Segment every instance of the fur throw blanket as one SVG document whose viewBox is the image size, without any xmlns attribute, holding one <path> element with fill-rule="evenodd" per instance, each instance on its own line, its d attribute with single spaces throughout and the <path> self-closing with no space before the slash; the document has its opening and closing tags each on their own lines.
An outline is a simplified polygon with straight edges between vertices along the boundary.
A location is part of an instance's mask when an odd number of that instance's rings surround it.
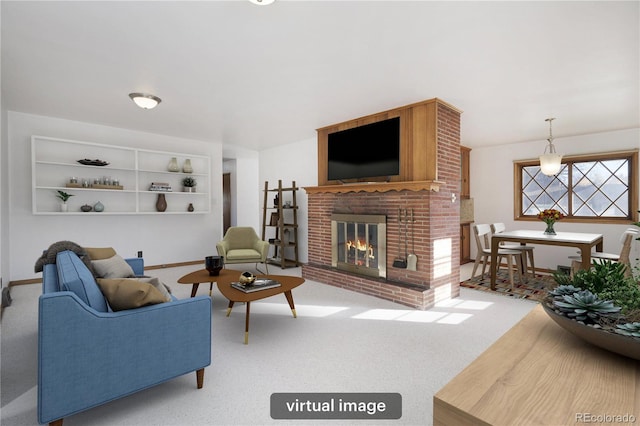
<svg viewBox="0 0 640 426">
<path fill-rule="evenodd" d="M 95 274 L 91 262 L 91 260 L 84 248 L 73 242 L 69 241 L 59 241 L 50 245 L 48 249 L 44 251 L 41 257 L 36 261 L 34 269 L 36 273 L 38 272 L 42 272 L 45 264 L 55 264 L 57 253 L 67 250 L 74 252 L 83 262 L 87 266 L 95 277 Z"/>
</svg>

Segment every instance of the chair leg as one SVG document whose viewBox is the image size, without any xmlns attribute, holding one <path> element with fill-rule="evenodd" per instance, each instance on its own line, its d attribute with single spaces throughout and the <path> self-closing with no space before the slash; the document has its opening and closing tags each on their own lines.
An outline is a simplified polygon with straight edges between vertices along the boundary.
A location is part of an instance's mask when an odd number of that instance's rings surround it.
<svg viewBox="0 0 640 426">
<path fill-rule="evenodd" d="M 512 263 L 513 258 L 512 260 L 513 255 L 506 255 L 507 260 L 507 264 L 509 276 L 511 287 L 512 289 L 514 286 L 514 281 Z"/>
<path fill-rule="evenodd" d="M 483 279 L 485 274 L 486 267 L 487 265 L 488 258 L 485 254 L 485 256 L 483 256 L 483 263 L 481 279 Z"/>
<path fill-rule="evenodd" d="M 480 253 L 476 258 L 474 264 L 473 270 L 472 271 L 472 275 L 470 276 L 475 277 L 476 275 L 476 271 L 482 257 L 482 256 Z"/>
<path fill-rule="evenodd" d="M 573 278 L 574 274 L 581 269 L 582 265 L 582 263 L 581 262 L 576 260 L 572 260 L 570 275 L 571 278 Z"/>
<path fill-rule="evenodd" d="M 526 277 L 526 266 L 522 263 L 527 261 L 526 260 L 526 253 L 522 252 L 521 251 L 520 255 L 515 256 L 517 269 L 520 283 L 524 286 L 524 277 Z"/>
<path fill-rule="evenodd" d="M 62 426 L 63 424 L 63 419 L 59 419 L 49 423 L 49 426 Z"/>
<path fill-rule="evenodd" d="M 197 389 L 201 389 L 203 387 L 204 375 L 204 368 L 203 368 L 196 371 L 197 387 Z"/>
<path fill-rule="evenodd" d="M 263 273 L 258 267 L 258 263 L 255 264 L 255 269 L 259 272 L 264 275 L 268 275 L 269 274 L 268 267 L 268 263 L 266 262 L 264 262 L 266 273 Z"/>
<path fill-rule="evenodd" d="M 529 262 L 531 266 L 531 273 L 534 278 L 535 276 L 535 266 L 534 259 L 533 250 L 528 250 Z"/>
</svg>

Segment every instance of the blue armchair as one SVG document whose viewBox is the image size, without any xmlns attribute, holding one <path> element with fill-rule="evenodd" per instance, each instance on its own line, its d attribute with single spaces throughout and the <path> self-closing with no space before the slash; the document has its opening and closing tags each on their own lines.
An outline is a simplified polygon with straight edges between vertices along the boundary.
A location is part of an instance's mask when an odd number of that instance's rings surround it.
<svg viewBox="0 0 640 426">
<path fill-rule="evenodd" d="M 207 296 L 178 300 L 127 310 L 112 312 L 90 272 L 77 255 L 70 251 L 58 253 L 56 264 L 45 264 L 43 272 L 43 293 L 39 299 L 38 349 L 38 422 L 62 425 L 63 418 L 158 384 L 187 373 L 196 371 L 197 389 L 203 387 L 204 369 L 211 361 L 211 299 Z M 126 259 L 136 274 L 143 275 L 143 259 Z"/>
</svg>

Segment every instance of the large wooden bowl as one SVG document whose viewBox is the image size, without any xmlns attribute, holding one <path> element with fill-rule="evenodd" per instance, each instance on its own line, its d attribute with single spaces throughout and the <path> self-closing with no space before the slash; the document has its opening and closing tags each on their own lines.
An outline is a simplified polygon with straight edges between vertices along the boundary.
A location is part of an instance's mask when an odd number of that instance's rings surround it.
<svg viewBox="0 0 640 426">
<path fill-rule="evenodd" d="M 545 311 L 549 316 L 553 320 L 560 326 L 577 337 L 589 343 L 612 352 L 638 360 L 640 360 L 640 340 L 632 337 L 625 336 L 604 330 L 585 325 L 557 313 L 543 301 L 542 305 Z"/>
</svg>

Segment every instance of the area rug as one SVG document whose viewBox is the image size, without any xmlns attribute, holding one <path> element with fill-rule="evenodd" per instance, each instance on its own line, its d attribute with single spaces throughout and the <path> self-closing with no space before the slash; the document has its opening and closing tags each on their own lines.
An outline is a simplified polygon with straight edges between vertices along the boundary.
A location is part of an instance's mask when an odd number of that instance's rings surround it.
<svg viewBox="0 0 640 426">
<path fill-rule="evenodd" d="M 490 274 L 486 273 L 482 279 L 479 275 L 459 284 L 463 287 L 484 291 L 492 291 L 498 294 L 516 298 L 522 298 L 536 300 L 543 298 L 547 290 L 557 285 L 554 280 L 552 275 L 537 274 L 534 276 L 528 275 L 524 280 L 524 284 L 520 283 L 516 276 L 513 288 L 511 287 L 508 272 L 504 270 L 501 270 L 497 273 L 495 290 L 491 290 L 490 285 Z"/>
</svg>

